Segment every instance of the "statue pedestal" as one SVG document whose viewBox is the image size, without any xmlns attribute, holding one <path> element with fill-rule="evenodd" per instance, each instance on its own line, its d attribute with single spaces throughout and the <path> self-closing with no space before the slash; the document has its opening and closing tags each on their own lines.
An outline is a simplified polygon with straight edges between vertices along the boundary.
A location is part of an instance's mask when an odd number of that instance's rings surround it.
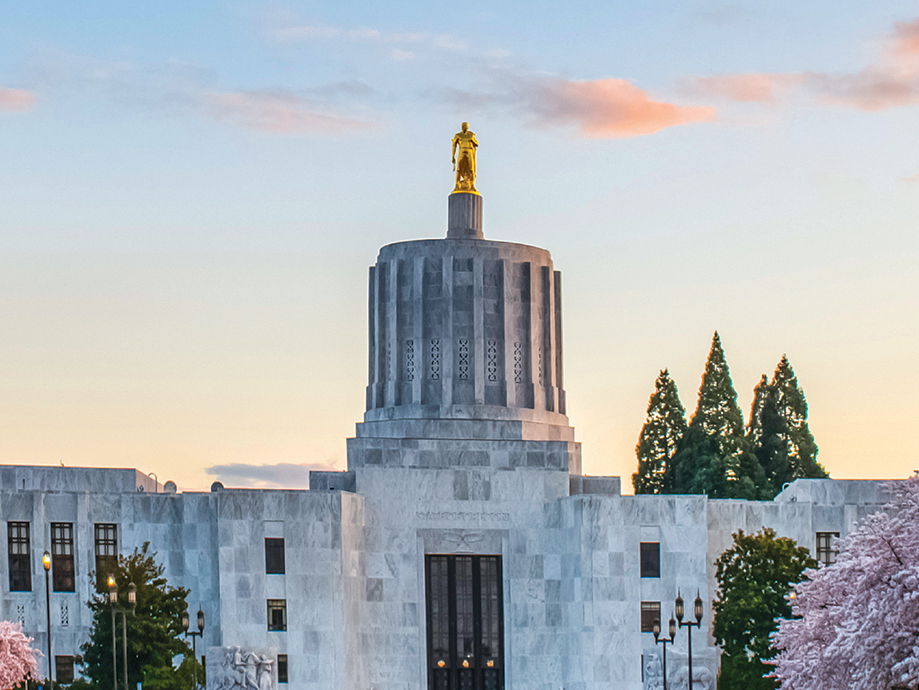
<svg viewBox="0 0 919 690">
<path fill-rule="evenodd" d="M 447 239 L 484 239 L 482 227 L 483 223 L 483 200 L 481 195 L 467 192 L 454 192 L 449 195 L 448 202 L 448 226 Z"/>
</svg>

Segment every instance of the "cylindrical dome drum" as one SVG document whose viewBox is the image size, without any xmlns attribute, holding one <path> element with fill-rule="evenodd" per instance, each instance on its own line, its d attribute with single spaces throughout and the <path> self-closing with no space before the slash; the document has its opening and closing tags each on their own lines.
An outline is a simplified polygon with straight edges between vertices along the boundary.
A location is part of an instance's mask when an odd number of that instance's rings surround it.
<svg viewBox="0 0 919 690">
<path fill-rule="evenodd" d="M 547 250 L 520 244 L 472 239 L 439 239 L 402 242 L 384 246 L 370 272 L 369 319 L 369 370 L 365 422 L 404 419 L 462 419 L 524 421 L 567 427 L 562 374 L 560 279 Z"/>
</svg>

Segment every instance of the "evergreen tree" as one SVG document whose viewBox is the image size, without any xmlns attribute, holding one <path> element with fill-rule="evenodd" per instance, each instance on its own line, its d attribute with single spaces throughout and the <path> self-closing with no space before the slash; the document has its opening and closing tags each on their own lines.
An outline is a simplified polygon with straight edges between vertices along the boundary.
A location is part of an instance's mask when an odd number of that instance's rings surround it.
<svg viewBox="0 0 919 690">
<path fill-rule="evenodd" d="M 130 556 L 119 555 L 114 574 L 122 605 L 130 582 L 136 585 L 136 608 L 126 615 L 127 628 L 128 688 L 134 688 L 137 682 L 157 681 L 161 686 L 164 675 L 175 676 L 172 660 L 178 655 L 184 655 L 183 667 L 188 661 L 198 665 L 198 678 L 203 678 L 203 670 L 198 662 L 190 659 L 191 649 L 180 636 L 183 632 L 181 618 L 187 607 L 186 599 L 189 591 L 181 587 L 171 587 L 163 576 L 164 567 L 155 561 L 155 552 L 150 552 L 149 543 L 144 543 L 140 550 L 136 549 Z M 82 647 L 82 670 L 96 688 L 108 688 L 113 686 L 111 609 L 107 593 L 95 594 L 88 604 L 94 617 L 89 639 Z M 120 617 L 118 613 L 116 629 L 117 636 L 118 684 L 121 685 L 122 631 Z"/>
<path fill-rule="evenodd" d="M 791 606 L 787 595 L 792 585 L 802 580 L 806 569 L 817 566 L 806 547 L 800 546 L 792 539 L 777 536 L 773 530 L 767 528 L 756 534 L 746 534 L 741 530 L 733 535 L 733 544 L 716 561 L 716 579 L 718 583 L 718 599 L 713 603 L 714 615 L 713 632 L 717 643 L 723 650 L 718 687 L 722 690 L 765 690 L 776 688 L 778 684 L 774 679 L 763 677 L 773 669 L 763 661 L 775 657 L 770 636 L 779 627 L 776 619 L 791 617 Z"/>
<path fill-rule="evenodd" d="M 671 478 L 670 463 L 686 432 L 685 411 L 679 398 L 676 385 L 666 369 L 660 372 L 655 382 L 655 392 L 651 395 L 648 407 L 646 421 L 642 429 L 636 449 L 638 461 L 638 471 L 632 475 L 633 486 L 636 494 L 651 494 L 668 493 Z"/>
<path fill-rule="evenodd" d="M 778 411 L 785 423 L 790 470 L 790 481 L 799 478 L 824 478 L 829 476 L 826 470 L 816 459 L 818 448 L 807 423 L 808 407 L 804 394 L 799 385 L 795 374 L 786 356 L 783 355 L 774 373 L 771 385 L 776 390 L 776 403 Z"/>
<path fill-rule="evenodd" d="M 770 488 L 769 498 L 780 492 L 787 483 L 803 477 L 819 478 L 828 476 L 825 470 L 816 460 L 817 446 L 807 424 L 807 404 L 787 357 L 783 356 L 777 367 L 771 383 L 767 383 L 764 375 L 754 392 L 754 398 L 747 434 L 747 438 L 763 469 Z"/>
<path fill-rule="evenodd" d="M 704 493 L 714 497 L 759 499 L 767 493 L 765 477 L 757 457 L 751 452 L 745 435 L 742 415 L 719 336 L 716 331 L 700 385 L 698 403 L 683 443 L 673 460 L 674 478 L 672 489 L 674 493 Z"/>
</svg>

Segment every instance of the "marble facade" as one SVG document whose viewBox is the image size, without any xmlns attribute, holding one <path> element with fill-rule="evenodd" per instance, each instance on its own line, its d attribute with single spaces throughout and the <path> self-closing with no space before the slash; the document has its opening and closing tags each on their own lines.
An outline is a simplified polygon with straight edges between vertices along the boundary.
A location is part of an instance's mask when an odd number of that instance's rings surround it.
<svg viewBox="0 0 919 690">
<path fill-rule="evenodd" d="M 882 481 L 798 480 L 772 501 L 713 500 L 703 496 L 622 496 L 619 477 L 584 477 L 563 387 L 561 279 L 545 249 L 482 239 L 482 198 L 451 200 L 448 238 L 388 244 L 370 271 L 368 369 L 365 415 L 347 446 L 347 471 L 311 473 L 308 490 L 213 489 L 181 492 L 135 470 L 14 466 L 0 467 L 0 519 L 30 524 L 31 591 L 11 591 L 10 558 L 0 558 L 0 619 L 20 620 L 42 649 L 46 633 L 41 553 L 50 547 L 51 522 L 74 525 L 75 592 L 51 592 L 55 655 L 75 655 L 88 634 L 96 524 L 116 524 L 119 553 L 150 541 L 172 583 L 190 588 L 190 610 L 203 609 L 208 622 L 197 649 L 206 651 L 210 687 L 222 690 L 247 682 L 231 662 L 236 648 L 273 659 L 271 683 L 294 689 L 417 690 L 428 687 L 429 670 L 425 557 L 431 554 L 500 556 L 503 609 L 502 687 L 515 690 L 585 690 L 654 688 L 659 650 L 641 622 L 642 602 L 659 602 L 665 620 L 678 590 L 691 599 L 698 590 L 705 604 L 703 630 L 694 637 L 693 656 L 702 686 L 717 674 L 718 653 L 710 634 L 714 563 L 737 529 L 757 530 L 767 525 L 816 551 L 817 533 L 845 535 L 859 519 L 885 501 Z M 660 544 L 660 576 L 641 577 L 640 544 Z M 266 540 L 283 540 L 283 572 L 267 573 Z M 668 671 L 676 675 L 685 663 L 685 631 L 669 652 Z M 283 626 L 272 624 L 271 601 L 284 603 Z"/>
</svg>

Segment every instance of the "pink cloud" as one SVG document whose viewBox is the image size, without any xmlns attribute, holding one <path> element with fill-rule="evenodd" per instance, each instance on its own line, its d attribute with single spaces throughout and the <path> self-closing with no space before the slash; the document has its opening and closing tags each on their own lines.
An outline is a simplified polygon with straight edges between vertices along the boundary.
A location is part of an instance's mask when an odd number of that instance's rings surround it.
<svg viewBox="0 0 919 690">
<path fill-rule="evenodd" d="M 902 178 L 904 182 L 913 183 L 919 183 L 919 173 L 917 173 L 917 174 L 903 178 Z"/>
<path fill-rule="evenodd" d="M 0 111 L 26 111 L 32 108 L 36 101 L 36 97 L 34 93 L 30 91 L 22 89 L 0 87 Z"/>
<path fill-rule="evenodd" d="M 892 38 L 893 50 L 894 54 L 907 55 L 919 55 L 919 19 L 910 21 L 900 22 L 895 25 Z"/>
<path fill-rule="evenodd" d="M 643 90 L 623 79 L 610 78 L 596 80 L 576 81 L 557 79 L 538 80 L 523 100 L 522 106 L 534 113 L 538 121 L 551 125 L 573 125 L 585 136 L 599 138 L 624 138 L 652 134 L 667 128 L 695 122 L 711 121 L 717 112 L 711 107 L 685 106 L 654 100 Z"/>
<path fill-rule="evenodd" d="M 807 75 L 807 84 L 819 96 L 833 103 L 868 111 L 873 111 L 919 104 L 919 76 L 914 72 L 887 66 L 874 66 L 857 73 L 836 75 L 815 73 Z"/>
<path fill-rule="evenodd" d="M 371 127 L 372 123 L 323 111 L 305 99 L 293 93 L 277 91 L 223 91 L 207 93 L 206 103 L 211 114 L 216 118 L 230 121 L 243 127 L 268 132 L 285 134 L 314 132 L 319 133 L 338 133 Z"/>
<path fill-rule="evenodd" d="M 762 103 L 775 102 L 779 93 L 783 91 L 790 85 L 800 80 L 800 75 L 786 74 L 752 73 L 748 74 L 731 74 L 697 78 L 691 81 L 688 88 L 691 92 L 741 102 L 751 102 Z"/>
</svg>

